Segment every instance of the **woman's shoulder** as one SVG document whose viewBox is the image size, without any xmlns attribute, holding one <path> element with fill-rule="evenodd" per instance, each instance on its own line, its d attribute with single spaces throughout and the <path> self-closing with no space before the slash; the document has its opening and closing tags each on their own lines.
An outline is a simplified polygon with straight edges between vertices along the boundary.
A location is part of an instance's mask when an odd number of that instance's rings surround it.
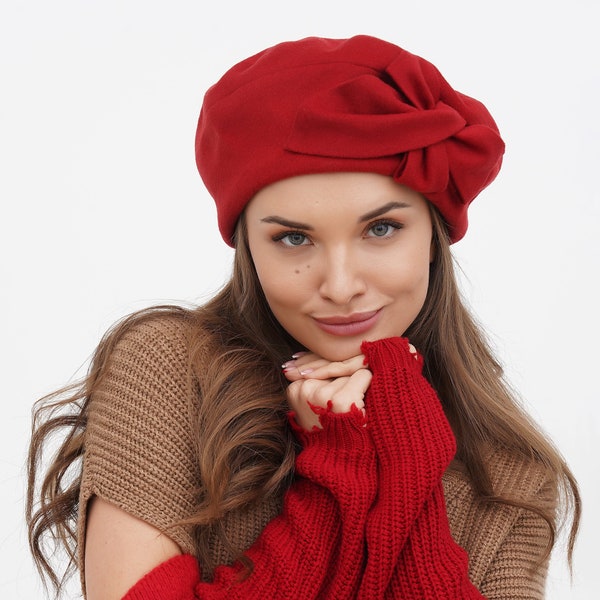
<svg viewBox="0 0 600 600">
<path fill-rule="evenodd" d="M 200 483 L 197 454 L 198 446 L 198 418 L 199 395 L 191 377 L 190 358 L 194 342 L 194 316 L 174 308 L 148 310 L 126 317 L 104 341 L 101 372 L 91 392 L 84 437 L 85 451 L 83 461 L 80 502 L 82 508 L 79 526 L 81 537 L 85 531 L 85 511 L 88 500 L 93 496 L 101 497 L 140 519 L 162 530 L 188 518 L 194 512 Z M 193 552 L 194 544 L 189 529 L 177 527 L 170 534 L 185 552 Z"/>
<path fill-rule="evenodd" d="M 112 353 L 112 349 L 136 353 L 155 352 L 173 354 L 187 354 L 195 332 L 193 310 L 175 306 L 159 306 L 142 310 L 127 316 L 114 327 L 105 338 Z"/>
<path fill-rule="evenodd" d="M 549 500 L 555 496 L 556 492 L 554 484 L 556 477 L 546 465 L 539 459 L 533 456 L 527 456 L 520 452 L 501 447 L 489 448 L 486 454 L 488 471 L 495 494 L 499 496 L 516 500 L 525 503 L 530 502 L 537 503 L 543 498 Z"/>
<path fill-rule="evenodd" d="M 98 430 L 104 435 L 113 428 L 126 428 L 131 431 L 145 429 L 182 434 L 181 428 L 190 429 L 196 418 L 200 398 L 199 387 L 195 377 L 196 367 L 203 359 L 208 346 L 197 326 L 192 311 L 175 307 L 158 307 L 133 314 L 122 321 L 105 337 L 95 360 L 96 375 L 90 393 L 86 438 L 90 444 Z"/>
<path fill-rule="evenodd" d="M 126 378 L 129 383 L 145 383 L 152 387 L 178 384 L 182 384 L 189 374 L 192 361 L 202 360 L 208 351 L 209 337 L 197 322 L 195 310 L 174 306 L 160 306 L 143 310 L 128 316 L 113 328 L 105 337 L 100 346 L 97 362 L 99 377 L 98 387 L 102 387 L 101 381 L 105 379 Z"/>
<path fill-rule="evenodd" d="M 548 468 L 537 458 L 525 456 L 523 453 L 500 446 L 488 446 L 484 451 L 485 467 L 495 496 L 503 497 L 522 502 L 527 502 L 537 497 L 548 488 L 548 483 L 555 480 Z M 473 483 L 464 464 L 455 459 L 450 466 L 444 476 L 444 484 L 447 494 L 451 497 L 457 494 L 464 493 L 475 495 Z"/>
</svg>

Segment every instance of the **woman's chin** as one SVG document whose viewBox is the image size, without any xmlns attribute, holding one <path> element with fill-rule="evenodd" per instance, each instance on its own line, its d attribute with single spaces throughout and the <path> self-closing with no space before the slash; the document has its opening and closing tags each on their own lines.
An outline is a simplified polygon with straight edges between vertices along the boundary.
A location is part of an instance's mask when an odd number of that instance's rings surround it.
<svg viewBox="0 0 600 600">
<path fill-rule="evenodd" d="M 361 346 L 364 341 L 373 342 L 382 339 L 399 336 L 400 338 L 404 333 L 390 332 L 386 334 L 365 335 L 363 339 L 356 340 L 349 340 L 337 343 L 335 342 L 326 345 L 322 345 L 317 349 L 308 349 L 326 360 L 337 362 L 346 360 L 362 354 Z"/>
<path fill-rule="evenodd" d="M 348 340 L 343 342 L 333 342 L 330 344 L 323 344 L 318 347 L 313 348 L 309 348 L 309 350 L 328 361 L 337 362 L 343 361 L 352 358 L 362 353 L 360 348 L 363 340 L 353 341 Z"/>
</svg>

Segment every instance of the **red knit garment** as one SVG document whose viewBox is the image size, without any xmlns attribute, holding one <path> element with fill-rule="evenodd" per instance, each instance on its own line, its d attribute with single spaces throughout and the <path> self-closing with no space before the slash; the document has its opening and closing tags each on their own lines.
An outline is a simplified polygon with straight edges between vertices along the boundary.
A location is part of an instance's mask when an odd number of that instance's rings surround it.
<svg viewBox="0 0 600 600">
<path fill-rule="evenodd" d="M 357 408 L 341 415 L 323 410 L 320 418 L 323 429 L 307 432 L 292 424 L 303 447 L 296 460 L 296 479 L 285 495 L 282 514 L 270 522 L 246 554 L 255 565 L 251 575 L 239 582 L 242 564 L 217 567 L 212 583 L 201 582 L 197 560 L 188 554 L 175 557 L 155 568 L 130 589 L 123 600 L 257 600 L 340 599 L 467 600 L 484 598 L 469 581 L 467 554 L 453 541 L 447 520 L 441 478 L 455 452 L 455 440 L 436 394 L 421 373 L 422 359 L 415 360 L 404 337 L 364 343 L 362 349 L 373 375 L 365 400 L 367 419 Z"/>
</svg>

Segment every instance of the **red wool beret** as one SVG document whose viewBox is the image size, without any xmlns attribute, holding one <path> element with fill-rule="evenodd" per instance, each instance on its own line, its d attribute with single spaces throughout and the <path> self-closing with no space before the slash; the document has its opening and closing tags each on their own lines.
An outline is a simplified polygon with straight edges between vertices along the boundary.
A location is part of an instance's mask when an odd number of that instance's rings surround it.
<svg viewBox="0 0 600 600">
<path fill-rule="evenodd" d="M 500 169 L 504 147 L 495 122 L 482 103 L 454 90 L 431 63 L 392 44 L 373 37 L 361 35 L 346 39 L 309 38 L 278 44 L 235 65 L 205 94 L 196 136 L 196 160 L 201 177 L 216 203 L 220 231 L 225 241 L 230 244 L 237 220 L 246 205 L 259 190 L 275 181 L 302 174 L 333 172 L 372 172 L 388 176 L 422 194 L 437 207 L 447 222 L 451 241 L 459 241 L 467 230 L 467 206 L 495 177 Z"/>
</svg>

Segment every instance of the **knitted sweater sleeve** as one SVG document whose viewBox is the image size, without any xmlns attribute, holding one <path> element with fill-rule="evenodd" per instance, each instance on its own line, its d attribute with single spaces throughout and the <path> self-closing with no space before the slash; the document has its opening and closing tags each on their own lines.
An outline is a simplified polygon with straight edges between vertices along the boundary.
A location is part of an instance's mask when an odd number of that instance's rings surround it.
<svg viewBox="0 0 600 600">
<path fill-rule="evenodd" d="M 446 513 L 441 478 L 455 452 L 455 441 L 437 396 L 421 373 L 422 362 L 409 353 L 407 339 L 393 338 L 362 345 L 374 375 L 366 399 L 368 427 L 364 427 L 359 410 L 342 416 L 326 412 L 321 416 L 323 430 L 309 433 L 297 431 L 304 447 L 297 460 L 298 478 L 286 494 L 283 513 L 269 524 L 247 554 L 254 564 L 254 572 L 246 579 L 239 582 L 240 565 L 218 567 L 213 583 L 200 583 L 197 563 L 188 556 L 179 556 L 157 567 L 129 591 L 124 600 L 171 600 L 257 598 L 334 598 L 473 599 L 482 597 L 468 579 L 466 553 L 452 540 Z"/>
<path fill-rule="evenodd" d="M 199 475 L 196 455 L 193 422 L 195 417 L 192 407 L 188 405 L 187 374 L 188 355 L 185 327 L 179 319 L 167 315 L 135 323 L 118 341 L 107 359 L 101 380 L 96 386 L 89 405 L 79 509 L 78 546 L 82 566 L 85 543 L 87 504 L 92 496 L 99 496 L 160 530 L 169 529 L 169 534 L 185 553 L 194 553 L 194 540 L 191 528 L 171 525 L 187 518 L 195 509 Z"/>
<path fill-rule="evenodd" d="M 538 514 L 530 510 L 511 508 L 519 513 L 508 533 L 501 543 L 486 572 L 480 587 L 488 600 L 515 600 L 523 598 L 530 600 L 542 600 L 545 595 L 545 584 L 549 558 L 546 553 L 551 540 L 550 529 L 547 522 Z M 557 490 L 554 483 L 546 479 L 536 494 L 536 505 L 543 505 L 551 511 L 555 508 Z"/>
<path fill-rule="evenodd" d="M 366 534 L 369 559 L 360 589 L 360 598 L 473 599 L 483 597 L 469 581 L 467 554 L 452 540 L 445 505 L 442 484 L 442 476 L 453 457 L 456 449 L 454 437 L 437 395 L 421 373 L 423 360 L 410 353 L 406 338 L 391 338 L 363 344 L 362 350 L 374 375 L 365 402 L 378 460 L 379 490 L 377 500 L 368 517 Z"/>
<path fill-rule="evenodd" d="M 248 600 L 270 598 L 284 599 L 341 598 L 354 597 L 361 573 L 364 554 L 364 523 L 376 491 L 376 472 L 375 455 L 363 414 L 356 409 L 341 416 L 325 410 L 320 416 L 323 429 L 307 432 L 298 429 L 297 434 L 304 447 L 296 460 L 297 478 L 285 495 L 282 514 L 270 522 L 246 555 L 254 565 L 251 574 L 243 579 L 241 564 L 217 567 L 212 583 L 200 582 L 199 568 L 195 560 L 188 555 L 178 556 L 158 566 L 130 589 L 123 600 L 195 600 L 240 599 Z"/>
</svg>

